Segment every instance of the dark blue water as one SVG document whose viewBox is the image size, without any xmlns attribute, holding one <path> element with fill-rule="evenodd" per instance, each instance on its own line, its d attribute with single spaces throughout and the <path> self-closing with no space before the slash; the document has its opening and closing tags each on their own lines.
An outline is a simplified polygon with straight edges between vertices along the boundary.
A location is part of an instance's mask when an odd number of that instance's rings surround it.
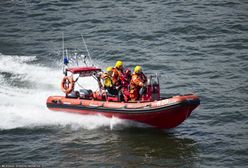
<svg viewBox="0 0 248 168">
<path fill-rule="evenodd" d="M 173 1 L 142 1 L 138 0 L 130 1 L 50 0 L 39 1 L 34 0 L 8 0 L 0 2 L 0 120 L 0 164 L 26 164 L 41 165 L 45 167 L 243 167 L 247 167 L 248 151 L 248 83 L 248 4 L 245 0 L 203 1 Z M 65 35 L 65 47 L 87 54 L 83 45 L 80 34 L 84 36 L 94 63 L 102 68 L 114 64 L 116 60 L 123 60 L 126 67 L 132 68 L 138 64 L 142 66 L 145 73 L 160 73 L 161 89 L 164 95 L 194 93 L 201 97 L 201 106 L 193 112 L 189 119 L 175 129 L 167 130 L 158 130 L 116 119 L 109 119 L 99 116 L 84 116 L 62 113 L 55 113 L 48 110 L 45 104 L 47 96 L 56 94 L 62 95 L 59 86 L 62 75 L 61 67 L 62 31 Z M 86 84 L 91 85 L 90 79 Z"/>
</svg>

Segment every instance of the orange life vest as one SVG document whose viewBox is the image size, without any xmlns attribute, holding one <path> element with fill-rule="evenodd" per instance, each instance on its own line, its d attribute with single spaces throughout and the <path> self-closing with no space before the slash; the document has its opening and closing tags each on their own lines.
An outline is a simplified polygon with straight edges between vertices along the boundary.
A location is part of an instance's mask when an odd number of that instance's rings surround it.
<svg viewBox="0 0 248 168">
<path fill-rule="evenodd" d="M 111 70 L 113 71 L 112 77 L 112 81 L 115 86 L 120 86 L 121 84 L 121 79 L 123 76 L 123 74 L 121 70 L 115 67 Z"/>
<path fill-rule="evenodd" d="M 140 88 L 144 86 L 147 80 L 146 76 L 143 73 L 139 74 L 134 73 L 133 72 L 132 77 L 130 84 L 130 96 L 131 100 L 137 100 L 139 96 L 139 90 L 142 89 Z"/>
<path fill-rule="evenodd" d="M 143 87 L 145 83 L 147 80 L 146 76 L 142 73 L 140 74 L 133 73 L 132 75 L 131 84 L 130 82 L 132 88 L 133 87 Z"/>
</svg>

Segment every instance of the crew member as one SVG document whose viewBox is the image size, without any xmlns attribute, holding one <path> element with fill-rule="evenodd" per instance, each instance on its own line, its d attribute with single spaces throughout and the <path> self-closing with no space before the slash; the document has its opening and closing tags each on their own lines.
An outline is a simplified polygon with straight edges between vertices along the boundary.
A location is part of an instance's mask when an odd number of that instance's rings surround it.
<svg viewBox="0 0 248 168">
<path fill-rule="evenodd" d="M 131 100 L 130 99 L 130 92 L 129 94 L 130 83 L 132 76 L 130 69 L 126 68 L 124 72 L 123 77 L 121 83 L 122 81 L 122 87 L 121 89 L 124 100 L 125 101 Z"/>
<path fill-rule="evenodd" d="M 112 69 L 113 71 L 113 68 L 111 67 L 107 67 L 106 70 L 106 72 L 102 74 L 101 79 L 102 77 L 104 89 L 106 89 L 108 93 L 113 94 L 113 95 L 117 94 L 117 92 L 115 88 L 114 87 L 111 77 L 113 73 Z"/>
<path fill-rule="evenodd" d="M 134 68 L 134 72 L 133 72 L 130 84 L 130 95 L 131 101 L 139 100 L 140 96 L 144 93 L 140 93 L 140 91 L 142 91 L 145 86 L 147 81 L 147 79 L 145 75 L 143 74 L 141 66 L 137 66 Z M 142 90 L 141 89 L 142 87 Z"/>
<path fill-rule="evenodd" d="M 129 84 L 131 80 L 132 76 L 131 71 L 129 68 L 126 68 L 124 72 L 124 81 Z"/>
<path fill-rule="evenodd" d="M 111 70 L 113 71 L 112 75 L 112 79 L 113 85 L 118 89 L 116 90 L 120 90 L 121 88 L 121 83 L 123 76 L 123 70 L 124 70 L 123 66 L 123 62 L 121 61 L 117 61 L 113 69 Z"/>
</svg>

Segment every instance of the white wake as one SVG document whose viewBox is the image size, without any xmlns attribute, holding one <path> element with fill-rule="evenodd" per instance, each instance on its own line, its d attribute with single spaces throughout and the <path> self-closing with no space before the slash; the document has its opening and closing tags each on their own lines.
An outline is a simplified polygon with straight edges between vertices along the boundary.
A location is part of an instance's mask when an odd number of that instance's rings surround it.
<svg viewBox="0 0 248 168">
<path fill-rule="evenodd" d="M 32 63 L 36 60 L 36 56 L 12 56 L 0 54 L 0 120 L 1 118 L 0 127 L 1 130 L 27 127 L 52 126 L 69 126 L 73 128 L 95 129 L 101 127 L 108 127 L 112 130 L 117 125 L 122 125 L 126 126 L 125 121 L 114 118 L 112 119 L 101 116 L 87 116 L 76 114 L 58 112 L 54 112 L 47 109 L 46 102 L 47 97 L 51 95 L 64 95 L 60 90 L 60 83 L 63 76 L 61 69 L 55 69 Z M 91 79 L 84 81 L 84 85 L 89 88 L 93 85 Z M 27 87 L 15 85 L 19 82 L 22 83 L 27 83 Z"/>
</svg>

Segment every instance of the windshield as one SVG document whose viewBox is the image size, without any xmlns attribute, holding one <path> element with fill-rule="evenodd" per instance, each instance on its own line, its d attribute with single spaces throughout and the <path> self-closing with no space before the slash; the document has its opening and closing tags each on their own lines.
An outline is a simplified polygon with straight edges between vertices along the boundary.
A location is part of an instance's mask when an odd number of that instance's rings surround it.
<svg viewBox="0 0 248 168">
<path fill-rule="evenodd" d="M 90 76 L 86 77 L 79 77 L 77 81 L 76 80 L 74 89 L 75 91 L 79 91 L 81 89 L 89 89 L 93 91 L 93 92 L 99 90 L 99 86 L 97 81 L 94 77 Z M 75 79 L 79 76 L 77 74 L 74 79 Z"/>
</svg>

